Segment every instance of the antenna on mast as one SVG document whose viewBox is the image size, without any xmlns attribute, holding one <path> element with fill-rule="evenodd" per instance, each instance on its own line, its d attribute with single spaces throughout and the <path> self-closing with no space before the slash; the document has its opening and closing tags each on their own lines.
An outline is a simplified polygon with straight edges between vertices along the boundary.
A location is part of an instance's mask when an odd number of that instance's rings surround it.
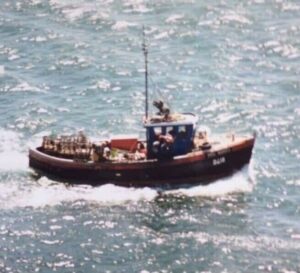
<svg viewBox="0 0 300 273">
<path fill-rule="evenodd" d="M 146 44 L 145 33 L 145 28 L 143 25 L 143 41 L 142 48 L 144 53 L 145 67 L 145 120 L 147 123 L 148 115 L 148 57 L 148 49 Z"/>
</svg>

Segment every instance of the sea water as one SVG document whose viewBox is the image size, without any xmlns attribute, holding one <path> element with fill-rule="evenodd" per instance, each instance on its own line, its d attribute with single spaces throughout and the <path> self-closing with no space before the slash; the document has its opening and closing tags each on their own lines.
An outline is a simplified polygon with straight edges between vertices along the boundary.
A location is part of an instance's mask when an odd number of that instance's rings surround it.
<svg viewBox="0 0 300 273">
<path fill-rule="evenodd" d="M 96 0 L 0 0 L 0 272 L 206 272 L 268 272 L 291 273 L 300 272 L 300 94 L 300 2 L 295 0 L 204 1 L 182 0 Z M 257 138 L 251 163 L 242 170 L 233 175 L 206 186 L 199 185 L 174 189 L 144 188 L 125 188 L 107 184 L 99 187 L 63 185 L 44 176 L 38 179 L 28 167 L 28 147 L 38 145 L 43 135 L 51 133 L 74 133 L 83 128 L 92 137 L 103 138 L 122 133 L 145 136 L 141 124 L 144 113 L 144 63 L 141 49 L 143 24 L 145 28 L 149 52 L 150 99 L 164 98 L 175 111 L 193 112 L 199 116 L 199 125 L 208 126 L 213 133 L 226 132 L 240 134 L 256 132 Z"/>
</svg>

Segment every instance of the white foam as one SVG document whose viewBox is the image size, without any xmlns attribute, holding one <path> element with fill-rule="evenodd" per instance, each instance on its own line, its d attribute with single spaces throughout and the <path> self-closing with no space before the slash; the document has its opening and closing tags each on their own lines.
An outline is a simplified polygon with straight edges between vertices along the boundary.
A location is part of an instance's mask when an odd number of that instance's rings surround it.
<svg viewBox="0 0 300 273">
<path fill-rule="evenodd" d="M 97 88 L 107 90 L 111 87 L 111 83 L 107 80 L 105 79 L 101 79 L 103 80 L 99 80 L 96 85 Z"/>
<path fill-rule="evenodd" d="M 204 186 L 202 185 L 197 186 L 185 189 L 172 190 L 167 192 L 168 193 L 178 195 L 183 195 L 191 197 L 201 196 L 206 197 L 215 197 L 241 192 L 251 192 L 253 189 L 255 183 L 253 170 L 251 164 L 250 166 L 246 166 L 240 171 L 227 178 L 220 179 L 213 183 Z"/>
<path fill-rule="evenodd" d="M 170 16 L 164 21 L 167 23 L 176 23 L 180 20 L 184 18 L 184 15 L 182 14 L 175 14 Z"/>
<path fill-rule="evenodd" d="M 138 25 L 134 23 L 130 23 L 126 21 L 118 21 L 111 27 L 113 31 L 114 30 L 115 30 L 119 31 L 127 29 L 129 27 L 135 26 Z"/>
<path fill-rule="evenodd" d="M 26 170 L 28 167 L 28 160 L 26 156 L 26 155 L 16 151 L 8 151 L 0 153 L 0 170 L 3 171 L 9 171 Z"/>
<path fill-rule="evenodd" d="M 264 47 L 268 48 L 272 48 L 276 47 L 280 45 L 279 41 L 273 40 L 269 40 L 271 41 L 268 41 L 264 43 Z"/>
<path fill-rule="evenodd" d="M 20 56 L 16 54 L 13 54 L 9 56 L 8 59 L 8 60 L 12 61 L 20 58 Z"/>
<path fill-rule="evenodd" d="M 89 13 L 91 13 L 96 10 L 96 8 L 95 4 L 91 3 L 79 3 L 76 5 L 72 5 L 66 6 L 62 9 L 62 13 L 66 16 L 67 19 L 71 21 L 71 22 L 81 18 L 86 14 Z"/>
<path fill-rule="evenodd" d="M 6 130 L 0 128 L 0 170 L 3 171 L 9 171 L 24 170 L 27 168 L 28 162 L 27 156 L 22 152 L 21 147 L 20 139 L 21 135 L 16 133 L 12 131 Z"/>
<path fill-rule="evenodd" d="M 37 184 L 29 188 L 26 192 L 23 191 L 16 194 L 10 193 L 11 197 L 9 201 L 5 201 L 7 205 L 9 202 L 12 206 L 23 207 L 35 207 L 33 208 L 48 206 L 53 206 L 61 204 L 64 202 L 86 201 L 96 203 L 103 205 L 108 205 L 123 204 L 129 202 L 137 202 L 142 200 L 149 201 L 153 200 L 157 196 L 157 192 L 153 189 L 147 188 L 127 188 L 108 184 L 97 187 L 93 187 L 85 185 L 81 186 L 67 186 L 62 183 L 58 183 L 48 179 L 44 177 L 38 180 Z"/>
<path fill-rule="evenodd" d="M 182 234 L 179 236 L 184 238 L 188 237 L 193 238 L 201 244 L 205 243 L 210 242 L 217 246 L 224 246 L 229 245 L 237 250 L 240 249 L 245 249 L 249 251 L 253 251 L 257 252 L 259 250 L 263 249 L 270 250 L 274 249 L 279 250 L 277 249 L 285 250 L 287 249 L 292 250 L 300 250 L 300 244 L 297 240 L 284 239 L 280 239 L 276 237 L 262 236 L 258 235 L 258 236 L 249 235 L 249 236 L 236 236 L 227 235 L 220 233 L 216 235 L 212 235 L 204 232 L 189 232 L 186 234 Z"/>
<path fill-rule="evenodd" d="M 213 25 L 214 21 L 210 20 L 206 20 L 202 21 L 199 21 L 198 25 L 201 26 L 209 26 Z"/>
<path fill-rule="evenodd" d="M 59 65 L 60 64 L 64 66 L 71 66 L 75 64 L 75 61 L 66 59 L 64 60 L 59 61 Z"/>
<path fill-rule="evenodd" d="M 300 5 L 295 3 L 283 3 L 282 6 L 282 10 L 285 11 L 299 11 L 300 9 Z"/>
<path fill-rule="evenodd" d="M 231 120 L 239 118 L 240 114 L 238 113 L 231 114 L 229 113 L 224 113 L 220 114 L 220 115 L 216 117 L 216 120 L 220 123 L 227 123 Z"/>
<path fill-rule="evenodd" d="M 154 39 L 158 40 L 168 38 L 169 37 L 169 33 L 166 31 L 161 33 L 160 33 L 154 36 Z"/>
<path fill-rule="evenodd" d="M 73 8 L 63 9 L 62 12 L 66 17 L 68 20 L 73 21 L 74 21 L 82 17 L 85 12 L 86 12 L 85 9 L 78 7 L 79 8 L 75 8 L 71 7 Z"/>
<path fill-rule="evenodd" d="M 157 190 L 149 188 L 127 188 L 108 184 L 97 187 L 93 187 L 85 185 L 79 186 L 68 186 L 64 184 L 53 181 L 45 177 L 41 177 L 38 181 L 29 184 L 24 187 L 17 182 L 11 182 L 9 188 L 6 184 L 0 185 L 0 205 L 5 208 L 18 207 L 31 207 L 36 208 L 48 206 L 54 206 L 59 205 L 65 202 L 72 202 L 85 201 L 99 204 L 100 205 L 121 205 L 130 202 L 134 202 L 145 201 L 149 202 L 155 199 L 158 195 Z M 239 192 L 248 192 L 252 191 L 254 183 L 252 183 L 250 178 L 251 174 L 246 179 L 245 175 L 245 169 L 228 178 L 224 178 L 206 186 L 197 186 L 186 189 L 170 190 L 163 192 L 168 195 L 184 195 L 188 197 L 195 197 L 199 196 L 212 197 L 216 197 Z"/>
<path fill-rule="evenodd" d="M 70 112 L 70 109 L 69 109 L 65 107 L 58 107 L 57 110 L 59 112 Z"/>
<path fill-rule="evenodd" d="M 47 41 L 47 38 L 42 36 L 37 36 L 35 39 L 36 42 L 43 42 Z"/>
<path fill-rule="evenodd" d="M 97 20 L 105 20 L 109 18 L 109 13 L 101 11 L 97 10 L 99 11 L 95 11 L 90 17 L 89 20 L 95 23 L 96 23 Z"/>
<path fill-rule="evenodd" d="M 70 202 L 85 201 L 99 204 L 100 205 L 121 205 L 129 202 L 148 201 L 152 201 L 158 196 L 158 192 L 154 189 L 148 188 L 128 188 L 107 184 L 99 187 L 83 186 L 66 186 L 65 184 L 52 181 L 44 176 L 35 183 L 21 189 L 17 182 L 11 183 L 9 187 L 6 185 L 0 185 L 0 203 L 1 207 L 31 207 L 36 208 L 48 206 L 54 206 L 59 205 L 65 202 Z M 183 195 L 191 197 L 200 196 L 215 197 L 237 192 L 248 192 L 252 190 L 253 184 L 244 178 L 243 174 L 239 173 L 229 178 L 220 180 L 206 186 L 198 186 L 187 189 L 171 190 L 165 192 L 166 194 L 179 195 Z"/>
<path fill-rule="evenodd" d="M 287 185 L 289 185 L 300 186 L 300 179 L 294 179 L 296 180 L 291 180 L 287 181 Z"/>
<path fill-rule="evenodd" d="M 124 10 L 124 12 L 133 12 L 142 13 L 146 13 L 152 10 L 153 9 L 149 9 L 145 4 L 145 1 L 143 0 L 127 0 L 126 2 L 125 0 L 123 4 L 125 8 L 126 7 L 130 8 L 130 10 Z"/>
<path fill-rule="evenodd" d="M 94 14 L 97 10 L 97 4 L 93 3 L 86 3 L 83 1 L 73 1 L 65 0 L 67 1 L 61 0 L 50 0 L 49 2 L 52 7 L 56 9 L 59 9 L 63 15 L 68 21 L 73 22 L 79 19 L 88 14 Z"/>
<path fill-rule="evenodd" d="M 22 82 L 18 84 L 14 87 L 9 90 L 15 92 L 24 91 L 41 92 L 41 89 L 37 87 L 31 85 L 24 81 L 25 82 Z"/>
<path fill-rule="evenodd" d="M 58 205 L 64 202 L 76 202 L 81 200 L 89 202 L 93 202 L 105 205 L 124 204 L 128 202 L 151 201 L 157 197 L 158 193 L 156 189 L 146 188 L 128 188 L 107 184 L 99 187 L 83 186 L 66 186 L 65 184 L 56 182 L 44 177 L 36 181 L 28 181 L 25 187 L 17 181 L 11 181 L 8 188 L 5 182 L 0 184 L 0 207 L 36 207 L 53 206 Z M 227 178 L 221 179 L 211 184 L 204 186 L 203 185 L 175 190 L 168 190 L 164 192 L 165 194 L 178 195 L 184 195 L 189 197 L 202 196 L 214 197 L 239 192 L 250 192 L 255 184 L 254 175 L 252 164 L 246 166 L 243 170 Z M 0 170 L 28 170 L 28 159 L 27 154 L 21 148 L 20 135 L 12 131 L 4 130 L 0 128 Z M 31 138 L 31 145 L 36 146 L 40 140 L 40 136 L 48 133 L 46 131 L 36 135 Z"/>
<path fill-rule="evenodd" d="M 233 22 L 243 24 L 251 24 L 251 21 L 247 18 L 244 16 L 233 11 L 229 11 L 225 13 L 220 19 L 222 22 L 227 23 Z"/>
<path fill-rule="evenodd" d="M 4 75 L 5 73 L 5 67 L 2 65 L 0 65 L 0 76 Z"/>
</svg>

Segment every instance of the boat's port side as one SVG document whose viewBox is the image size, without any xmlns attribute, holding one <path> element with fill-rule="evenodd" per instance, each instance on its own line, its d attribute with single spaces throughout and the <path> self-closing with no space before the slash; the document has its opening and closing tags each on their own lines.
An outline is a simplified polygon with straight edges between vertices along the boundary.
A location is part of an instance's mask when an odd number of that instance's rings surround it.
<svg viewBox="0 0 300 273">
<path fill-rule="evenodd" d="M 30 166 L 34 168 L 62 178 L 70 179 L 74 182 L 85 183 L 89 182 L 90 184 L 97 185 L 110 182 L 117 184 L 130 186 L 133 185 L 137 186 L 154 185 L 164 183 L 169 183 L 169 180 L 179 181 L 173 183 L 182 183 L 187 179 L 192 178 L 224 175 L 239 169 L 250 161 L 252 150 L 254 143 L 254 139 L 248 139 L 241 141 L 235 141 L 232 147 L 216 150 L 191 152 L 187 155 L 178 156 L 168 160 L 157 160 L 157 159 L 137 161 L 130 160 L 126 161 L 87 162 L 53 157 L 35 149 L 30 150 Z"/>
</svg>

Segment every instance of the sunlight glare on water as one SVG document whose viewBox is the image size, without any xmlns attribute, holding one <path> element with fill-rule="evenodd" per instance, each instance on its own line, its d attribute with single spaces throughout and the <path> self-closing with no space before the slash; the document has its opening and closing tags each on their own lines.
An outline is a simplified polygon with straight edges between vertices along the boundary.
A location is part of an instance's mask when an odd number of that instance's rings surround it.
<svg viewBox="0 0 300 273">
<path fill-rule="evenodd" d="M 208 1 L 164 0 L 150 1 L 132 0 L 98 1 L 76 0 L 0 0 L 0 272 L 210 272 L 264 272 L 287 273 L 300 272 L 300 226 L 299 222 L 300 204 L 299 162 L 300 156 L 300 97 L 299 66 L 300 4 L 293 0 Z M 42 136 L 53 133 L 72 134 L 81 129 L 94 138 L 105 138 L 113 134 L 135 134 L 145 138 L 141 122 L 144 114 L 144 65 L 141 47 L 143 24 L 145 28 L 149 51 L 150 94 L 152 99 L 160 97 L 167 98 L 171 108 L 179 112 L 193 112 L 199 116 L 199 127 L 211 128 L 211 133 L 250 134 L 255 130 L 257 137 L 251 164 L 239 172 L 208 185 L 183 186 L 177 189 L 141 188 L 125 188 L 108 184 L 98 187 L 65 185 L 46 177 L 38 177 L 28 166 L 28 148 L 39 144 Z"/>
</svg>

